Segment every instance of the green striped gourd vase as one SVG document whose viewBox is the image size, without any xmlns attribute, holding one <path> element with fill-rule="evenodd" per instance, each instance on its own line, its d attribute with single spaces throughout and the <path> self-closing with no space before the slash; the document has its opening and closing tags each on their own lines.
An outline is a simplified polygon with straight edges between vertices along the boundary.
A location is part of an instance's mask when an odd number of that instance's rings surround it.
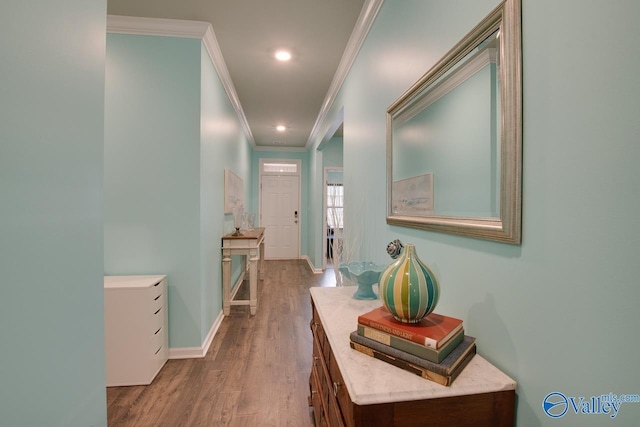
<svg viewBox="0 0 640 427">
<path fill-rule="evenodd" d="M 439 282 L 434 272 L 418 258 L 414 244 L 407 244 L 400 258 L 389 266 L 382 273 L 379 280 L 379 295 L 384 305 L 398 321 L 406 323 L 417 323 L 433 311 L 438 302 L 440 294 Z"/>
</svg>

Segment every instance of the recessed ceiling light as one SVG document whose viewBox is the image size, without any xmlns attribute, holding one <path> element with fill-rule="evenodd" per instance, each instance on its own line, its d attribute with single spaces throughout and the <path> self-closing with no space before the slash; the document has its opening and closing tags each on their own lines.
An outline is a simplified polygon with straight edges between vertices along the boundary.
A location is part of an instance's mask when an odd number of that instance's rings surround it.
<svg viewBox="0 0 640 427">
<path fill-rule="evenodd" d="M 278 125 L 277 127 L 276 125 L 276 130 L 280 132 L 284 132 L 286 129 L 287 128 L 283 125 Z"/>
<path fill-rule="evenodd" d="M 280 50 L 275 53 L 275 58 L 280 61 L 287 61 L 291 59 L 291 53 L 287 51 L 283 50 Z"/>
</svg>

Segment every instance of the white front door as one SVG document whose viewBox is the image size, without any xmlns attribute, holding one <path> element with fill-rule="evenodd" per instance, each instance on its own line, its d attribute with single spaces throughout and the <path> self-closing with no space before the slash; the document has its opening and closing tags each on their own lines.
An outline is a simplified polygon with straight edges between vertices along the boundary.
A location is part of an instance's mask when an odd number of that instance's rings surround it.
<svg viewBox="0 0 640 427">
<path fill-rule="evenodd" d="M 281 175 L 270 173 L 263 173 L 261 177 L 261 192 L 260 196 L 261 206 L 261 226 L 265 228 L 265 259 L 299 259 L 300 208 L 299 204 L 300 174 L 289 174 Z"/>
</svg>

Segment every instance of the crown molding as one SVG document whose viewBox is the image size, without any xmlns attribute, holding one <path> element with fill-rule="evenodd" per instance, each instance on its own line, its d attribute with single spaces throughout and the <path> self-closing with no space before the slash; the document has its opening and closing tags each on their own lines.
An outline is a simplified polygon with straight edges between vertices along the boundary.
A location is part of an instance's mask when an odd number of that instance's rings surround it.
<svg viewBox="0 0 640 427">
<path fill-rule="evenodd" d="M 365 3 L 350 37 L 340 62 L 315 123 L 305 147 L 308 150 L 319 135 L 320 127 L 323 123 L 345 80 L 353 64 L 358 53 L 364 42 L 384 1 L 385 0 L 365 0 Z"/>
<path fill-rule="evenodd" d="M 250 146 L 255 147 L 255 142 L 246 117 L 241 105 L 211 24 L 206 22 L 170 19 L 107 15 L 107 32 L 117 34 L 144 35 L 201 39 L 204 46 L 216 70 L 227 95 L 236 113 Z"/>
<path fill-rule="evenodd" d="M 107 15 L 107 32 L 119 34 L 142 35 L 190 38 L 203 38 L 207 29 L 210 24 L 198 21 L 191 21 L 172 19 L 138 17 L 114 15 Z"/>
<path fill-rule="evenodd" d="M 308 152 L 307 148 L 303 147 L 285 146 L 266 146 L 255 146 L 253 151 L 270 152 Z"/>
<path fill-rule="evenodd" d="M 226 93 L 237 115 L 246 137 L 252 148 L 256 146 L 248 121 L 242 107 L 238 96 L 229 73 L 214 32 L 212 27 L 209 23 L 207 30 L 202 40 L 205 47 L 219 76 Z"/>
</svg>

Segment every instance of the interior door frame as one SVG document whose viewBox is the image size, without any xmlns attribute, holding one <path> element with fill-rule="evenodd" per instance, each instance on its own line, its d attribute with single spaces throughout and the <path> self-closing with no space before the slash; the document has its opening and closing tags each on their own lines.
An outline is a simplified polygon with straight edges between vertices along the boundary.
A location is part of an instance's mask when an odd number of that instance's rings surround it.
<svg viewBox="0 0 640 427">
<path fill-rule="evenodd" d="M 327 202 L 328 196 L 327 192 L 328 180 L 328 175 L 329 171 L 339 171 L 343 172 L 343 167 L 333 166 L 325 166 L 323 173 L 323 210 L 322 219 L 323 223 L 322 240 L 322 268 L 326 270 L 327 262 L 327 256 L 326 256 L 328 248 L 327 245 L 327 231 L 328 233 L 327 213 L 328 207 Z"/>
<path fill-rule="evenodd" d="M 258 195 L 258 215 L 260 227 L 263 227 L 262 214 L 262 194 L 263 176 L 297 176 L 298 182 L 298 227 L 297 258 L 299 259 L 301 255 L 302 219 L 301 202 L 302 204 L 302 161 L 298 159 L 266 158 L 259 158 L 259 172 Z M 264 172 L 264 163 L 271 163 L 296 164 L 296 173 Z"/>
</svg>

